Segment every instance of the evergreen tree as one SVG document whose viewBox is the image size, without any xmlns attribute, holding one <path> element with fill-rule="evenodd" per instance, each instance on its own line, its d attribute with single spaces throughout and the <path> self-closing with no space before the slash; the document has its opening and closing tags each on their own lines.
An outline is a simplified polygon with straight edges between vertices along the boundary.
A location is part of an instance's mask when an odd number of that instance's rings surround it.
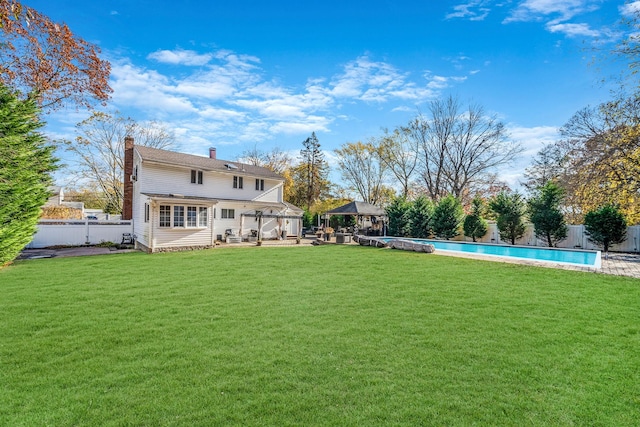
<svg viewBox="0 0 640 427">
<path fill-rule="evenodd" d="M 322 192 L 323 185 L 322 184 L 326 179 L 328 171 L 324 155 L 320 149 L 320 144 L 314 132 L 303 143 L 304 148 L 300 151 L 303 161 L 305 177 L 306 193 L 306 204 L 308 210 L 313 203 L 319 199 Z"/>
<path fill-rule="evenodd" d="M 314 204 L 324 195 L 329 192 L 329 185 L 328 176 L 329 170 L 328 165 L 320 148 L 320 144 L 315 134 L 316 133 L 312 133 L 311 137 L 307 138 L 303 143 L 304 148 L 300 151 L 301 163 L 292 170 L 293 186 L 290 202 L 311 211 Z"/>
<path fill-rule="evenodd" d="M 483 208 L 483 202 L 481 198 L 476 196 L 472 202 L 472 212 L 464 218 L 463 228 L 465 236 L 471 237 L 474 243 L 479 238 L 485 236 L 488 230 L 488 225 L 486 221 L 482 216 Z"/>
<path fill-rule="evenodd" d="M 40 121 L 38 115 L 39 111 L 35 102 L 31 99 L 23 100 L 4 86 L 0 86 L 0 267 L 12 261 L 32 239 L 41 210 L 50 193 L 48 187 L 51 183 L 50 173 L 56 169 L 56 161 L 53 157 L 53 146 L 47 145 L 44 136 L 36 131 L 45 124 Z"/>
<path fill-rule="evenodd" d="M 528 209 L 530 220 L 534 226 L 534 231 L 537 238 L 545 240 L 549 247 L 553 247 L 560 241 L 565 239 L 568 233 L 568 229 L 563 215 L 560 209 L 560 205 L 564 197 L 564 190 L 551 181 L 537 188 L 534 194 L 528 201 Z"/>
<path fill-rule="evenodd" d="M 386 211 L 388 219 L 388 234 L 391 236 L 404 237 L 410 234 L 410 214 L 411 204 L 402 197 L 395 198 L 387 207 Z"/>
<path fill-rule="evenodd" d="M 428 238 L 433 234 L 432 227 L 432 222 L 434 207 L 431 200 L 424 196 L 420 196 L 413 202 L 409 211 L 410 225 L 410 236 L 417 238 Z"/>
<path fill-rule="evenodd" d="M 462 219 L 464 215 L 460 201 L 452 195 L 448 195 L 439 201 L 434 210 L 432 222 L 433 226 L 433 231 L 436 236 L 448 240 L 458 235 L 460 230 Z"/>
<path fill-rule="evenodd" d="M 497 226 L 499 230 L 501 239 L 510 241 L 513 246 L 516 240 L 524 235 L 525 230 L 525 226 L 523 221 L 525 212 L 525 204 L 522 196 L 518 193 L 507 193 L 503 191 L 493 198 L 490 203 L 490 207 L 497 215 Z"/>
<path fill-rule="evenodd" d="M 627 226 L 626 220 L 617 206 L 609 204 L 587 213 L 584 220 L 585 230 L 589 240 L 594 243 L 603 246 L 604 252 L 608 252 L 610 245 L 624 242 L 626 240 Z"/>
</svg>

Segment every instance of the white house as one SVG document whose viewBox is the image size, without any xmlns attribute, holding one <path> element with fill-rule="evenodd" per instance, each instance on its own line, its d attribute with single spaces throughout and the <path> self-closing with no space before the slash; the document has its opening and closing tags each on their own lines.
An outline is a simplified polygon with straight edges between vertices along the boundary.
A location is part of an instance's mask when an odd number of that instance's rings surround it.
<svg viewBox="0 0 640 427">
<path fill-rule="evenodd" d="M 300 235 L 302 210 L 283 201 L 284 178 L 268 169 L 251 165 L 217 159 L 215 149 L 210 149 L 209 157 L 205 157 L 134 145 L 133 137 L 125 139 L 124 192 L 123 219 L 132 219 L 134 239 L 138 248 L 151 252 L 213 247 L 217 240 L 229 241 L 273 239 Z"/>
</svg>

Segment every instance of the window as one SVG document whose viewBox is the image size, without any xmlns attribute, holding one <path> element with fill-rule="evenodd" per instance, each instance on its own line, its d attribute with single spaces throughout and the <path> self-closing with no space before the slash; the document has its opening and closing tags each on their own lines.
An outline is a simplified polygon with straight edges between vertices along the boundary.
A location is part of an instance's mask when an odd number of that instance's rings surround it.
<svg viewBox="0 0 640 427">
<path fill-rule="evenodd" d="M 255 189 L 259 191 L 264 191 L 264 179 L 256 179 L 255 182 Z"/>
<path fill-rule="evenodd" d="M 208 223 L 207 218 L 207 214 L 208 208 L 206 207 L 199 207 L 198 218 L 198 226 L 201 227 L 207 227 Z"/>
<path fill-rule="evenodd" d="M 233 209 L 221 209 L 221 218 L 224 219 L 234 219 L 235 217 L 235 210 Z"/>
<path fill-rule="evenodd" d="M 171 207 L 167 205 L 161 205 L 160 207 L 159 226 L 162 227 L 170 227 L 171 225 Z"/>
<path fill-rule="evenodd" d="M 191 183 L 203 184 L 203 173 L 202 171 L 192 170 L 191 171 Z"/>
<path fill-rule="evenodd" d="M 197 225 L 197 208 L 194 206 L 188 206 L 187 209 L 187 222 L 186 226 L 189 227 L 196 227 Z"/>
<path fill-rule="evenodd" d="M 184 227 L 184 206 L 174 206 L 173 209 L 174 210 L 173 215 L 173 227 Z"/>
<path fill-rule="evenodd" d="M 205 228 L 208 226 L 208 208 L 206 207 L 175 205 L 177 206 L 161 205 L 160 210 L 159 226 L 162 227 L 187 228 L 196 228 L 200 227 Z M 185 210 L 186 212 L 186 222 L 185 219 Z"/>
<path fill-rule="evenodd" d="M 150 212 L 150 207 L 148 203 L 145 203 L 144 208 L 144 222 L 147 223 L 149 222 Z"/>
<path fill-rule="evenodd" d="M 239 176 L 234 176 L 233 179 L 233 188 L 243 189 L 243 177 Z"/>
</svg>

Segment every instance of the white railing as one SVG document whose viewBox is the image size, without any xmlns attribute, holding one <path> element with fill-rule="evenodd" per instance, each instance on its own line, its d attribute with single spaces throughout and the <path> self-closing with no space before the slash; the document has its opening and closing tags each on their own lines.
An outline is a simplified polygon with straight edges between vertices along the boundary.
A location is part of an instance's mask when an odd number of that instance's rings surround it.
<svg viewBox="0 0 640 427">
<path fill-rule="evenodd" d="M 128 220 L 85 220 L 39 220 L 37 227 L 37 231 L 32 241 L 27 246 L 27 248 L 41 248 L 55 246 L 74 246 L 98 244 L 104 242 L 109 242 L 120 243 L 124 233 L 133 233 L 132 221 Z"/>
</svg>

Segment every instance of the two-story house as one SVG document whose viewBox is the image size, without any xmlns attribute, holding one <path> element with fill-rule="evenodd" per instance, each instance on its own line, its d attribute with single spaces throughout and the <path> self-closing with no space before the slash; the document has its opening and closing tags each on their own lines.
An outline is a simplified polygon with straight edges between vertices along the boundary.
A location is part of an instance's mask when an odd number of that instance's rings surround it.
<svg viewBox="0 0 640 427">
<path fill-rule="evenodd" d="M 236 241 L 254 239 L 273 239 L 301 235 L 303 210 L 283 201 L 284 177 L 266 168 L 236 162 L 217 159 L 215 149 L 210 149 L 209 157 L 199 156 L 134 145 L 133 138 L 127 137 L 125 141 L 124 190 L 123 219 L 133 219 L 133 231 L 136 247 L 150 252 L 154 252 L 193 248 L 211 248 L 217 240 Z"/>
</svg>

